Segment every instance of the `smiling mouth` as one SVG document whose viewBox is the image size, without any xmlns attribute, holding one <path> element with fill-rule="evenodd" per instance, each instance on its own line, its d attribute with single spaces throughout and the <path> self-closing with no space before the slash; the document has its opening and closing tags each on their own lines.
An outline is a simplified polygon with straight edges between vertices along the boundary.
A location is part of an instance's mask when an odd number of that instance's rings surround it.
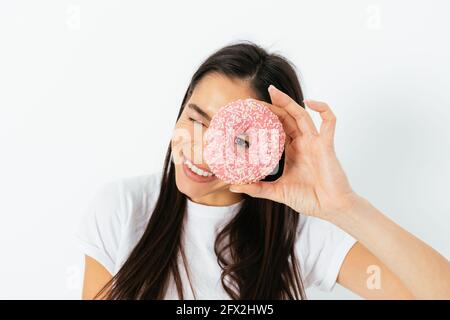
<svg viewBox="0 0 450 320">
<path fill-rule="evenodd" d="M 184 158 L 184 163 L 189 169 L 191 171 L 199 176 L 204 177 L 211 177 L 215 175 L 212 172 L 206 171 L 198 167 L 185 157 Z"/>
</svg>

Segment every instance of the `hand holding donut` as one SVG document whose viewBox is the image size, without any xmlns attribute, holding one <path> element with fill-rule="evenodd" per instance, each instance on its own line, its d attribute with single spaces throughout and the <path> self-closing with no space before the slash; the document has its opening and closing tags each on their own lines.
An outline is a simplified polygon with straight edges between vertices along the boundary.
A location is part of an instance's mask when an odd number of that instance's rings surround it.
<svg viewBox="0 0 450 320">
<path fill-rule="evenodd" d="M 280 120 L 287 136 L 285 150 L 285 164 L 282 176 L 274 182 L 265 182 L 261 181 L 250 184 L 238 185 L 231 185 L 230 190 L 234 192 L 245 193 L 253 197 L 264 198 L 285 204 L 300 213 L 326 219 L 331 215 L 343 212 L 350 208 L 356 197 L 336 156 L 334 148 L 334 136 L 336 119 L 332 111 L 326 103 L 315 101 L 305 101 L 306 106 L 320 114 L 322 121 L 319 133 L 307 111 L 286 94 L 271 85 L 269 89 L 272 104 L 258 101 L 268 107 Z"/>
</svg>

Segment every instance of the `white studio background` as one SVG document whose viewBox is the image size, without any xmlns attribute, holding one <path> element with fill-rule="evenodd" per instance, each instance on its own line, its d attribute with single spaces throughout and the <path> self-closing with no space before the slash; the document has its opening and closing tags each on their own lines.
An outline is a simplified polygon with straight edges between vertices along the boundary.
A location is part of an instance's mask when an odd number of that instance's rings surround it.
<svg viewBox="0 0 450 320">
<path fill-rule="evenodd" d="M 293 1 L 118 1 L 114 0 L 94 1 L 16 1 L 0 0 L 0 299 L 79 299 L 84 262 L 72 236 L 88 199 L 100 184 L 116 178 L 150 173 L 160 169 L 182 97 L 190 78 L 202 60 L 215 50 L 236 40 L 251 40 L 271 51 L 282 53 L 296 64 L 307 97 L 327 101 L 333 108 L 338 118 L 336 141 L 337 152 L 354 188 L 395 221 L 450 258 L 450 203 L 449 198 L 450 164 L 450 47 L 448 39 L 450 5 L 448 1 Z M 358 297 L 343 288 L 336 288 L 332 293 L 324 293 L 313 289 L 308 292 L 311 299 L 353 299 Z"/>
</svg>

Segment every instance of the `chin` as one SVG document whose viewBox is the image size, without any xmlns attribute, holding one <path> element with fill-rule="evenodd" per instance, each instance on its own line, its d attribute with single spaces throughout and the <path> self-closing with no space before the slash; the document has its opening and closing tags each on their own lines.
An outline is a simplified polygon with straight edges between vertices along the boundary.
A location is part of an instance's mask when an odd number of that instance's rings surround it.
<svg viewBox="0 0 450 320">
<path fill-rule="evenodd" d="M 212 191 L 212 186 L 207 183 L 197 183 L 192 181 L 188 178 L 181 172 L 182 168 L 176 168 L 175 178 L 177 187 L 179 191 L 190 198 L 200 198 L 205 195 L 206 195 Z"/>
</svg>

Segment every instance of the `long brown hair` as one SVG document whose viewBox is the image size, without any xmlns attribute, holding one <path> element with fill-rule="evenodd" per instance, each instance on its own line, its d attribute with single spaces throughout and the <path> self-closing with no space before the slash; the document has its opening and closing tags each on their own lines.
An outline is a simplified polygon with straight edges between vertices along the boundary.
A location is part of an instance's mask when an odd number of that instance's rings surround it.
<svg viewBox="0 0 450 320">
<path fill-rule="evenodd" d="M 299 214 L 285 205 L 265 199 L 253 198 L 245 195 L 242 205 L 234 217 L 217 235 L 214 247 L 218 263 L 222 269 L 221 280 L 224 289 L 232 299 L 306 299 L 298 263 L 295 253 L 295 246 L 299 220 Z M 180 299 L 184 299 L 183 288 L 179 267 L 179 257 L 183 262 L 184 266 L 188 272 L 187 260 L 184 254 L 182 239 L 184 219 L 186 210 L 186 196 L 178 190 L 175 180 L 175 167 L 172 161 L 172 152 L 170 142 L 164 163 L 159 196 L 153 212 L 143 235 L 121 268 L 96 296 L 99 297 L 106 292 L 105 299 L 163 299 L 172 276 Z M 203 62 L 193 76 L 183 99 L 177 120 L 180 116 L 197 83 L 208 73 L 215 72 L 229 77 L 247 80 L 259 99 L 271 103 L 267 89 L 271 83 L 286 93 L 303 107 L 303 95 L 295 68 L 287 59 L 277 54 L 270 54 L 260 47 L 250 42 L 241 42 L 229 45 L 215 52 Z M 264 180 L 277 180 L 283 171 L 284 157 L 283 153 L 276 173 L 269 176 Z"/>
</svg>

